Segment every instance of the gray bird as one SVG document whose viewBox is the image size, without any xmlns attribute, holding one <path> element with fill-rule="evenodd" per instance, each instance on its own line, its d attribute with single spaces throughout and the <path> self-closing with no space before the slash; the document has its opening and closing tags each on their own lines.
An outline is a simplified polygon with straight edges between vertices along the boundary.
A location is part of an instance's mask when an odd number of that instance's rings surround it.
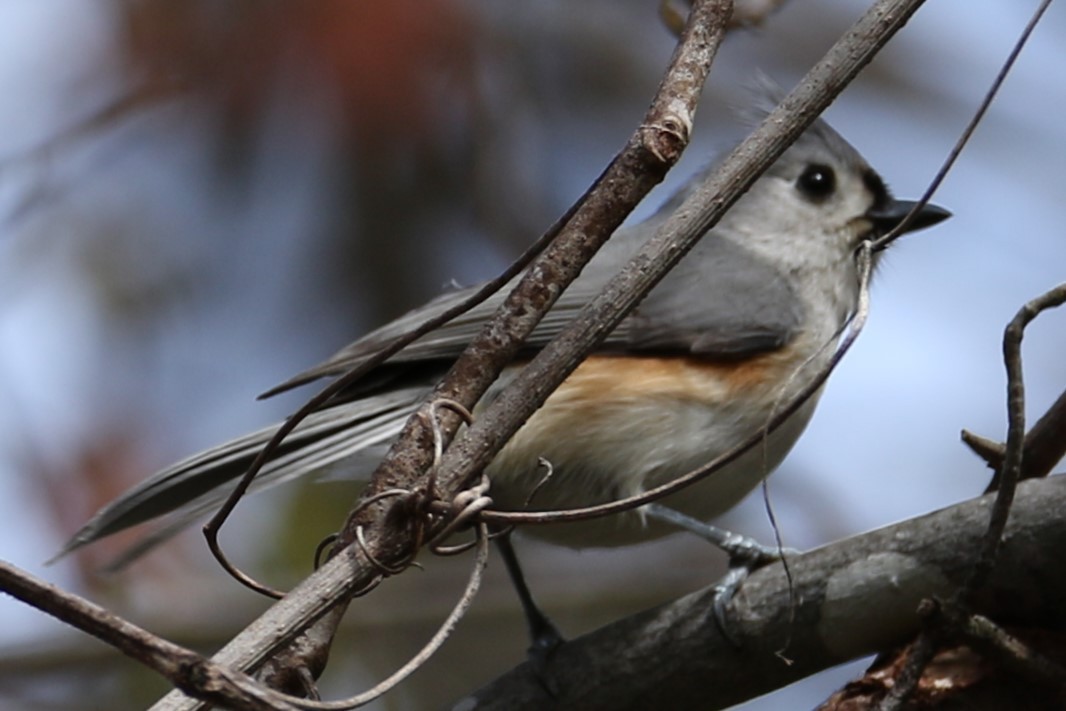
<svg viewBox="0 0 1066 711">
<path fill-rule="evenodd" d="M 856 150 L 822 120 L 813 124 L 535 413 L 489 465 L 490 495 L 499 509 L 521 510 L 543 477 L 537 460 L 548 459 L 554 471 L 527 506 L 534 511 L 584 507 L 631 496 L 668 482 L 708 462 L 764 427 L 779 407 L 797 395 L 831 356 L 838 337 L 857 304 L 859 283 L 855 251 L 861 241 L 888 232 L 907 215 L 914 203 L 894 199 L 882 180 Z M 264 488 L 304 475 L 326 473 L 364 480 L 429 390 L 501 303 L 505 291 L 409 345 L 345 394 L 341 401 L 313 414 L 286 439 L 274 459 L 264 467 L 252 488 Z M 705 522 L 729 509 L 777 467 L 807 425 L 818 398 L 816 394 L 768 437 L 768 441 L 714 474 L 650 507 L 584 522 L 531 527 L 523 532 L 569 546 L 612 546 L 648 540 L 682 528 L 714 531 Z M 74 535 L 61 554 L 138 523 L 170 513 L 168 525 L 134 552 L 138 553 L 218 505 L 276 429 L 269 427 L 179 462 L 134 487 L 102 509 Z M 557 302 L 525 345 L 527 355 L 557 335 L 651 235 L 685 196 L 684 189 L 648 221 L 619 230 Z M 469 296 L 473 288 L 449 292 L 354 342 L 323 363 L 273 390 L 270 394 L 353 368 L 417 326 Z M 908 231 L 929 227 L 950 216 L 944 209 L 928 204 L 907 225 Z M 522 365 L 512 365 L 485 397 L 490 401 Z"/>
</svg>

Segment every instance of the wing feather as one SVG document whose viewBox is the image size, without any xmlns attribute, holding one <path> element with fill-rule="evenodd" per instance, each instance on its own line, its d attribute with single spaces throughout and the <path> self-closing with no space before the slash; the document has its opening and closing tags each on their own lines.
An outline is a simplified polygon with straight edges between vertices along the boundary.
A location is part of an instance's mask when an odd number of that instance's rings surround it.
<svg viewBox="0 0 1066 711">
<path fill-rule="evenodd" d="M 801 308 L 786 278 L 769 265 L 761 262 L 741 245 L 712 233 L 688 255 L 608 337 L 600 348 L 611 351 L 631 351 L 645 355 L 657 351 L 684 352 L 709 358 L 734 359 L 782 347 L 795 335 L 801 321 Z M 527 340 L 526 349 L 536 351 L 561 332 L 622 266 L 646 235 L 639 227 L 621 231 L 563 294 Z M 269 396 L 323 377 L 341 375 L 472 295 L 478 286 L 444 294 L 352 343 L 321 364 L 298 375 L 264 394 Z M 388 362 L 395 364 L 453 360 L 482 329 L 517 281 L 512 281 L 489 299 L 408 345 Z"/>
</svg>

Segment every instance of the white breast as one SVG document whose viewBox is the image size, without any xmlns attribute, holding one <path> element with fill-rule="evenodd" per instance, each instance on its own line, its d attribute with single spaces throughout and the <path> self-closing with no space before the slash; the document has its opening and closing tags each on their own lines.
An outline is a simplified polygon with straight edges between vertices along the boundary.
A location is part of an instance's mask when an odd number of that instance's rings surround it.
<svg viewBox="0 0 1066 711">
<path fill-rule="evenodd" d="M 802 376 L 791 378 L 810 353 L 794 348 L 737 364 L 713 363 L 692 358 L 667 359 L 602 355 L 588 359 L 523 427 L 489 467 L 493 497 L 499 508 L 514 510 L 554 510 L 588 506 L 634 495 L 668 482 L 709 462 L 758 430 L 807 382 Z M 733 506 L 780 463 L 807 424 L 814 407 L 814 397 L 789 422 L 728 467 L 667 498 L 663 503 L 705 521 Z M 637 511 L 579 523 L 524 527 L 523 532 L 574 547 L 623 545 L 662 536 L 673 530 L 646 522 Z M 541 486 L 527 507 L 526 500 L 545 472 L 536 465 L 540 456 L 552 463 L 553 477 Z"/>
</svg>

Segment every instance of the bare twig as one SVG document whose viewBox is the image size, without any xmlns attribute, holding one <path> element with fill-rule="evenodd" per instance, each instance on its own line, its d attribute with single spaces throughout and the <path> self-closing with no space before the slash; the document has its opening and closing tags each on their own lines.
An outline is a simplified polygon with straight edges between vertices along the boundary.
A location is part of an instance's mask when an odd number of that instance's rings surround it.
<svg viewBox="0 0 1066 711">
<path fill-rule="evenodd" d="M 1002 463 L 1006 446 L 1000 442 L 978 435 L 963 428 L 960 434 L 960 440 L 992 468 L 998 471 Z M 990 484 L 985 493 L 989 493 L 998 488 L 998 484 Z"/>
<path fill-rule="evenodd" d="M 926 606 L 925 615 L 932 618 L 938 617 L 943 619 L 934 623 L 942 628 L 950 629 L 965 643 L 1000 661 L 1012 672 L 1048 687 L 1057 689 L 1062 701 L 1066 700 L 1062 693 L 1066 690 L 1066 670 L 1050 659 L 1036 652 L 1018 638 L 1010 634 L 984 615 L 974 614 L 951 603 L 940 603 Z"/>
<path fill-rule="evenodd" d="M 1008 633 L 985 616 L 974 614 L 966 617 L 961 626 L 963 637 L 974 646 L 992 654 L 1004 663 L 1007 668 L 1020 675 L 1058 690 L 1059 704 L 1066 703 L 1066 669 L 1045 656 L 1037 652 L 1016 637 Z"/>
<path fill-rule="evenodd" d="M 736 0 L 732 16 L 729 22 L 729 28 L 745 28 L 759 26 L 774 12 L 784 5 L 787 0 Z M 665 26 L 676 36 L 680 35 L 684 25 L 684 16 L 673 0 L 659 0 L 659 15 Z M 691 5 L 691 0 L 685 4 Z"/>
<path fill-rule="evenodd" d="M 941 640 L 940 628 L 931 626 L 919 634 L 907 649 L 907 655 L 888 692 L 877 705 L 876 711 L 898 711 L 913 693 L 920 681 L 923 671 L 933 658 Z"/>
<path fill-rule="evenodd" d="M 489 533 L 486 525 L 481 524 L 478 528 L 477 554 L 474 567 L 466 588 L 457 604 L 426 645 L 400 668 L 387 678 L 368 691 L 345 699 L 328 702 L 320 702 L 294 698 L 289 701 L 293 706 L 310 711 L 344 711 L 362 706 L 380 697 L 395 687 L 426 662 L 443 644 L 454 630 L 473 602 L 479 589 L 488 560 L 489 546 Z"/>
<path fill-rule="evenodd" d="M 1000 470 L 1000 485 L 989 523 L 989 529 L 973 572 L 960 600 L 962 604 L 970 603 L 994 568 L 1022 465 L 1025 430 L 1025 394 L 1021 354 L 1021 344 L 1026 326 L 1043 311 L 1060 306 L 1066 301 L 1066 284 L 1062 284 L 1026 304 L 1006 328 L 1003 345 L 1004 359 L 1008 376 L 1007 402 L 1008 410 L 1008 433 L 1004 460 Z"/>
<path fill-rule="evenodd" d="M 1066 391 L 1065 389 L 1026 435 L 1019 480 L 1047 476 L 1053 468 L 1066 454 Z M 999 489 L 999 471 L 1003 461 L 1005 450 L 1005 444 L 963 430 L 961 434 L 962 441 L 996 471 L 986 490 L 986 494 Z"/>
<path fill-rule="evenodd" d="M 267 711 L 280 711 L 296 709 L 278 694 L 258 684 L 252 679 L 223 665 L 213 662 L 190 650 L 162 639 L 91 602 L 39 579 L 4 561 L 0 561 L 0 590 L 101 640 L 163 676 L 184 692 L 208 702 L 230 708 Z"/>
<path fill-rule="evenodd" d="M 1036 10 L 1014 45 L 986 93 L 983 99 L 946 159 L 921 197 L 912 208 L 908 215 L 891 231 L 875 242 L 875 249 L 883 249 L 905 232 L 907 227 L 916 214 L 925 207 L 954 164 L 986 113 L 1036 26 L 1040 21 L 1051 0 L 1042 0 L 1041 4 Z"/>
<path fill-rule="evenodd" d="M 1022 479 L 1042 477 L 1048 475 L 1052 469 L 1066 454 L 1066 389 L 1027 433 L 1020 477 Z"/>
</svg>

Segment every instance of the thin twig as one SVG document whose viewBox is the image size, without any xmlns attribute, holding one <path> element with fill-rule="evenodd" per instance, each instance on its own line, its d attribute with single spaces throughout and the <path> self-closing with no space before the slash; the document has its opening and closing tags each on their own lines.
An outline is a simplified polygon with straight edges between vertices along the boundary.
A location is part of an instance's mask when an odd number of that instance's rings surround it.
<svg viewBox="0 0 1066 711">
<path fill-rule="evenodd" d="M 1019 480 L 1048 476 L 1053 468 L 1066 454 L 1066 390 L 1064 390 L 1055 401 L 1033 426 L 1026 435 Z M 1005 445 L 964 430 L 960 434 L 964 443 L 994 469 L 995 473 L 984 493 L 990 493 L 999 489 L 999 474 L 1004 457 Z"/>
<path fill-rule="evenodd" d="M 532 503 L 538 492 L 554 477 L 554 467 L 550 460 L 544 457 L 538 457 L 538 468 L 543 468 L 545 473 L 532 488 L 530 492 L 523 503 L 523 508 L 528 508 Z"/>
<path fill-rule="evenodd" d="M 1003 461 L 1005 447 L 1003 443 L 978 435 L 963 428 L 960 434 L 961 441 L 992 468 L 998 471 Z M 985 493 L 990 493 L 999 487 L 994 480 L 987 489 Z"/>
<path fill-rule="evenodd" d="M 728 28 L 747 28 L 759 26 L 767 19 L 769 15 L 778 10 L 788 0 L 736 0 L 734 10 L 729 22 Z M 658 8 L 660 19 L 669 31 L 676 36 L 680 35 L 684 25 L 684 17 L 680 9 L 675 6 L 673 0 L 660 0 Z"/>
<path fill-rule="evenodd" d="M 1021 342 L 1026 326 L 1044 310 L 1062 305 L 1066 300 L 1066 283 L 1049 291 L 1023 306 L 1005 329 L 1003 344 L 1004 360 L 1008 377 L 1007 396 L 1008 418 L 1008 433 L 1003 462 L 998 475 L 1000 486 L 993 504 L 987 531 L 982 540 L 977 558 L 965 582 L 955 593 L 947 604 L 962 609 L 970 609 L 978 593 L 984 588 L 994 569 L 1002 543 L 1003 532 L 1008 521 L 1022 465 L 1025 427 L 1024 405 L 1025 397 L 1021 355 Z M 933 657 L 946 632 L 941 617 L 931 616 L 931 622 L 913 644 L 892 689 L 879 704 L 878 711 L 896 711 L 901 708 L 917 686 L 923 671 Z"/>
<path fill-rule="evenodd" d="M 1026 326 L 1043 311 L 1063 304 L 1066 300 L 1066 283 L 1049 291 L 1023 306 L 1005 329 L 1003 344 L 1004 360 L 1008 378 L 1007 393 L 1008 433 L 1004 456 L 998 477 L 1000 486 L 993 504 L 987 531 L 982 540 L 977 558 L 964 584 L 957 590 L 948 604 L 959 609 L 970 609 L 978 593 L 985 587 L 995 567 L 1014 497 L 1022 465 L 1025 436 L 1025 395 L 1021 355 L 1021 343 Z M 946 632 L 943 624 L 936 624 L 940 617 L 932 617 L 934 622 L 925 628 L 913 645 L 891 691 L 880 703 L 877 711 L 896 711 L 901 708 L 916 687 L 923 671 L 933 657 Z"/>
<path fill-rule="evenodd" d="M 1060 703 L 1066 702 L 1066 669 L 1051 659 L 1037 652 L 1018 638 L 1010 634 L 986 617 L 978 614 L 967 615 L 960 626 L 960 631 L 963 637 L 974 646 L 992 654 L 1013 672 L 1044 685 L 1057 689 Z"/>
<path fill-rule="evenodd" d="M 902 222 L 875 243 L 875 250 L 882 250 L 905 232 L 907 227 L 918 212 L 924 208 L 945 178 L 986 113 L 1033 31 L 1052 0 L 1042 0 L 1041 4 L 1034 13 L 1008 55 L 979 106 L 939 170 L 923 194 Z"/>
<path fill-rule="evenodd" d="M 880 701 L 876 707 L 876 711 L 899 711 L 907 700 L 917 687 L 924 670 L 935 654 L 940 639 L 938 634 L 934 634 L 932 626 L 929 630 L 924 630 L 908 648 L 907 657 L 902 667 L 896 675 L 889 691 Z"/>
<path fill-rule="evenodd" d="M 282 711 L 296 708 L 271 690 L 261 686 L 248 676 L 207 659 L 192 651 L 163 639 L 91 602 L 48 583 L 4 561 L 0 561 L 0 590 L 104 642 L 163 676 L 188 695 L 220 706 L 258 711 Z"/>
<path fill-rule="evenodd" d="M 1020 479 L 1044 477 L 1049 474 L 1054 466 L 1066 455 L 1066 390 L 1064 390 L 1046 412 L 1027 433 Z"/>
<path fill-rule="evenodd" d="M 925 636 L 930 644 L 935 640 L 943 643 L 959 641 L 996 660 L 1010 671 L 1058 692 L 1061 701 L 1066 698 L 1066 669 L 1033 649 L 983 615 L 973 613 L 955 601 L 942 601 L 929 599 L 922 602 L 919 612 L 926 621 L 926 628 L 937 630 L 938 634 Z M 939 652 L 939 644 L 934 644 L 933 657 Z M 907 672 L 914 673 L 913 665 Z M 897 683 L 901 680 L 897 674 Z"/>
<path fill-rule="evenodd" d="M 1004 460 L 1000 470 L 1000 485 L 990 519 L 988 531 L 971 577 L 960 596 L 960 603 L 968 604 L 984 584 L 995 565 L 1022 466 L 1025 431 L 1025 393 L 1021 353 L 1021 344 L 1025 329 L 1029 323 L 1045 310 L 1057 307 L 1066 302 L 1066 284 L 1062 284 L 1024 305 L 1005 330 L 1003 344 L 1004 359 L 1008 378 L 1007 394 L 1008 430 Z"/>
</svg>

